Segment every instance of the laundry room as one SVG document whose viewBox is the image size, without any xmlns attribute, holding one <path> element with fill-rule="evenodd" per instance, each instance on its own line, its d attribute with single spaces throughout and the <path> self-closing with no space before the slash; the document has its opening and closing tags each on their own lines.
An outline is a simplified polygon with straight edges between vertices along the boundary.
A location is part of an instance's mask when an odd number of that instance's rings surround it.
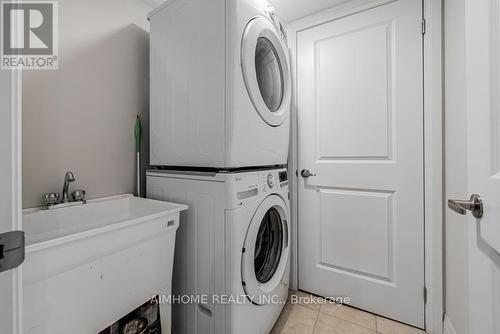
<svg viewBox="0 0 500 334">
<path fill-rule="evenodd" d="M 499 0 L 102 0 L 0 0 L 1 40 L 2 143 L 0 245 L 0 334 L 500 334 L 500 226 L 495 215 L 500 204 L 499 162 L 500 40 L 500 4 Z"/>
</svg>

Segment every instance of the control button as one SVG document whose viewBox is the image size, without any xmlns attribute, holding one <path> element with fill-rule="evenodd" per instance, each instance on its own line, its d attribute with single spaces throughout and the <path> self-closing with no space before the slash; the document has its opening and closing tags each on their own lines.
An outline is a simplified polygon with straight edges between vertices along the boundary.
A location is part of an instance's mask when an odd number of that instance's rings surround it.
<svg viewBox="0 0 500 334">
<path fill-rule="evenodd" d="M 274 177 L 270 172 L 267 176 L 267 185 L 270 187 L 268 188 L 273 188 L 274 186 Z"/>
</svg>

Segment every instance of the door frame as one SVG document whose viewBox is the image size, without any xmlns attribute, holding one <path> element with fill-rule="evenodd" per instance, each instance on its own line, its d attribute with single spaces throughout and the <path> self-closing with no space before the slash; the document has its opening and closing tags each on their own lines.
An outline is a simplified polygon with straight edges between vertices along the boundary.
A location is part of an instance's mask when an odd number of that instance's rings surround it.
<svg viewBox="0 0 500 334">
<path fill-rule="evenodd" d="M 426 0 L 421 0 L 423 4 L 423 28 L 425 32 L 423 40 L 424 118 L 424 233 L 425 284 L 427 293 L 425 308 L 425 327 L 427 332 L 439 334 L 443 333 L 444 296 L 443 273 L 443 202 L 443 116 L 442 59 L 442 1 Z M 352 0 L 340 4 L 331 8 L 295 21 L 287 25 L 287 31 L 289 42 L 292 80 L 291 135 L 289 158 L 290 192 L 292 239 L 291 276 L 290 287 L 293 291 L 298 289 L 298 223 L 297 219 L 298 207 L 298 129 L 297 118 L 298 114 L 297 101 L 297 63 L 297 34 L 303 30 L 392 2 L 397 0 Z"/>
<path fill-rule="evenodd" d="M 6 104 L 6 108 L 10 109 L 11 150 L 10 154 L 11 164 L 10 172 L 11 178 L 11 187 L 12 199 L 11 206 L 12 217 L 11 230 L 22 230 L 22 70 L 10 70 L 10 90 L 5 98 Z M 12 270 L 12 280 L 14 324 L 13 329 L 15 334 L 23 334 L 23 284 L 22 265 Z"/>
</svg>

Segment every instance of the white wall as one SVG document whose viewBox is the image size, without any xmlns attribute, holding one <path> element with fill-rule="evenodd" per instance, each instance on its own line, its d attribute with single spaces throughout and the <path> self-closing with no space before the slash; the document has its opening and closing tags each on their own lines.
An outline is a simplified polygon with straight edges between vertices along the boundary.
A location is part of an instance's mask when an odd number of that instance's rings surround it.
<svg viewBox="0 0 500 334">
<path fill-rule="evenodd" d="M 136 114 L 142 114 L 144 128 L 148 122 L 147 113 L 149 105 L 148 69 L 149 59 L 149 25 L 145 16 L 152 8 L 141 0 L 59 0 L 60 39 L 59 62 L 59 71 L 26 71 L 23 77 L 23 207 L 39 206 L 42 193 L 61 192 L 64 174 L 68 170 L 75 172 L 76 180 L 70 187 L 87 190 L 88 198 L 134 192 L 135 159 L 133 130 Z M 143 152 L 147 153 L 148 149 L 144 143 Z M 148 139 L 147 131 L 142 138 Z"/>
</svg>

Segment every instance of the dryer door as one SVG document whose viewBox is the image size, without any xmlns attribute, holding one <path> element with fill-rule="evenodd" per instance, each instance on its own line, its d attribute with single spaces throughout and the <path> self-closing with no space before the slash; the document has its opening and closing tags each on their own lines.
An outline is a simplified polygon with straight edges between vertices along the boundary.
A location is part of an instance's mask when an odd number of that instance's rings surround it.
<svg viewBox="0 0 500 334">
<path fill-rule="evenodd" d="M 261 204 L 256 211 L 249 226 L 245 239 L 244 248 L 242 254 L 242 281 L 245 292 L 252 302 L 259 305 L 282 302 L 288 292 L 288 264 L 290 239 L 289 234 L 289 223 L 287 207 L 282 198 L 277 195 L 269 195 Z"/>
<path fill-rule="evenodd" d="M 278 126 L 282 124 L 289 115 L 289 110 L 291 98 L 291 86 L 290 71 L 287 54 L 287 50 L 273 24 L 267 19 L 263 17 L 256 17 L 247 24 L 242 40 L 242 48 L 241 52 L 242 62 L 242 68 L 244 79 L 248 93 L 256 110 L 265 122 L 272 126 Z"/>
</svg>

